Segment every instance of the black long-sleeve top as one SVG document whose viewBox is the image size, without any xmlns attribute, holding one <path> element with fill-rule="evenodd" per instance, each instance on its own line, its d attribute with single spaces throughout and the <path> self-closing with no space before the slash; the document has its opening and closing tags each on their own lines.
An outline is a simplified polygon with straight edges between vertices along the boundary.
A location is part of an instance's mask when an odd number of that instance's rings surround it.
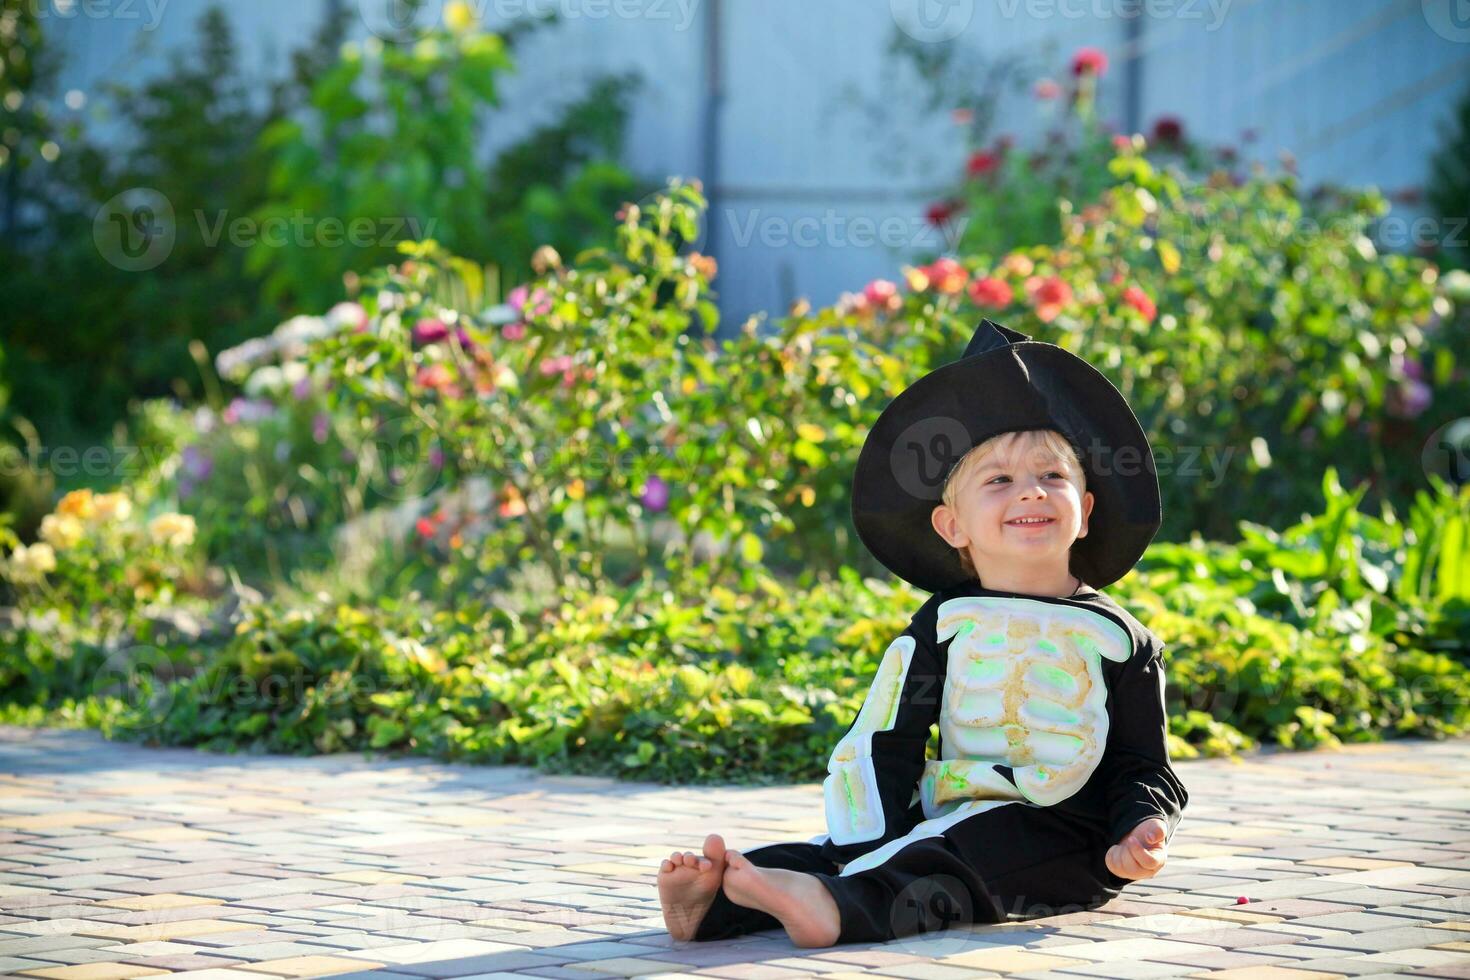
<svg viewBox="0 0 1470 980">
<path fill-rule="evenodd" d="M 823 854 L 841 864 L 908 833 L 919 821 L 940 816 L 970 800 L 1006 800 L 1048 808 L 1091 829 L 1099 840 L 1116 843 L 1145 818 L 1161 817 L 1171 839 L 1189 798 L 1168 757 L 1163 642 L 1107 596 L 1091 591 L 1061 599 L 990 590 L 973 581 L 932 595 L 889 646 L 859 714 L 832 754 L 824 787 L 829 831 Z M 925 761 L 934 725 L 939 725 L 938 759 Z"/>
</svg>

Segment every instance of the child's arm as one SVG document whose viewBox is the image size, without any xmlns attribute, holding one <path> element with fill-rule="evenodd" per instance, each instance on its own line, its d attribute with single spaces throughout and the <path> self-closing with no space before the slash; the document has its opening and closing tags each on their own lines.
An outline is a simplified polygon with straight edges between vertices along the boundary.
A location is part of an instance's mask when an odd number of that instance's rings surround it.
<svg viewBox="0 0 1470 980">
<path fill-rule="evenodd" d="M 1152 816 L 1164 820 L 1167 840 L 1173 836 L 1189 796 L 1171 766 L 1167 745 L 1168 722 L 1165 705 L 1165 675 L 1162 654 L 1163 644 L 1150 634 L 1147 643 L 1134 652 L 1110 693 L 1114 703 L 1104 764 L 1110 773 L 1108 786 L 1110 842 L 1119 843 L 1138 825 Z"/>
<path fill-rule="evenodd" d="M 825 854 L 842 864 L 908 832 L 911 822 L 906 819 L 922 772 L 931 729 L 938 718 L 943 688 L 943 669 L 934 641 L 932 614 L 926 628 L 919 625 L 922 617 L 917 614 L 906 630 L 889 645 L 858 716 L 831 756 L 824 791 L 829 838 Z"/>
</svg>

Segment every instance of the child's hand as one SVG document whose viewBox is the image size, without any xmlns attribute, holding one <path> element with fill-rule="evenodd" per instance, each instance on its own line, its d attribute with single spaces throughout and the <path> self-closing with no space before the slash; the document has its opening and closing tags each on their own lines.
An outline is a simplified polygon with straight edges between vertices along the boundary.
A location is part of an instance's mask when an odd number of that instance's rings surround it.
<svg viewBox="0 0 1470 980">
<path fill-rule="evenodd" d="M 1121 841 L 1109 848 L 1105 856 L 1105 863 L 1109 870 L 1120 877 L 1130 879 L 1143 879 L 1152 877 L 1163 868 L 1167 855 L 1166 833 L 1168 827 L 1162 818 L 1151 817 L 1139 823 Z"/>
</svg>

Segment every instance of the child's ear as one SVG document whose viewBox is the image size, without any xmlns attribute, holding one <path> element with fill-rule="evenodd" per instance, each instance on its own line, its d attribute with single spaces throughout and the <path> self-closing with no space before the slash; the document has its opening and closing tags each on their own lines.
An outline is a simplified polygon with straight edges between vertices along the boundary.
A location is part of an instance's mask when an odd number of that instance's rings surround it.
<svg viewBox="0 0 1470 980">
<path fill-rule="evenodd" d="M 1081 500 L 1082 519 L 1078 537 L 1084 537 L 1087 533 L 1089 518 L 1094 506 L 1095 500 L 1094 494 L 1090 491 L 1086 491 Z"/>
<path fill-rule="evenodd" d="M 969 543 L 966 535 L 958 527 L 957 513 L 945 505 L 941 504 L 935 507 L 931 513 L 931 523 L 937 533 L 951 546 L 957 548 L 967 547 Z"/>
</svg>

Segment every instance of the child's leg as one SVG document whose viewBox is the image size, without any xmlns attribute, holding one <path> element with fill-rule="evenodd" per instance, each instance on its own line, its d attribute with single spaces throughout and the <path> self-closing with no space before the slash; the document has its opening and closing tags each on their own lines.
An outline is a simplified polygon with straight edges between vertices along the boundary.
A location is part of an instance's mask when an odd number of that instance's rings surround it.
<svg viewBox="0 0 1470 980">
<path fill-rule="evenodd" d="M 838 904 L 842 925 L 838 942 L 878 941 L 970 924 L 1005 922 L 1012 915 L 1028 918 L 1096 907 L 1117 894 L 1117 883 L 1099 877 L 1100 843 L 1040 807 L 1010 802 L 986 801 L 965 806 L 948 815 L 919 823 L 912 832 L 850 862 L 838 875 L 817 874 Z"/>
</svg>

